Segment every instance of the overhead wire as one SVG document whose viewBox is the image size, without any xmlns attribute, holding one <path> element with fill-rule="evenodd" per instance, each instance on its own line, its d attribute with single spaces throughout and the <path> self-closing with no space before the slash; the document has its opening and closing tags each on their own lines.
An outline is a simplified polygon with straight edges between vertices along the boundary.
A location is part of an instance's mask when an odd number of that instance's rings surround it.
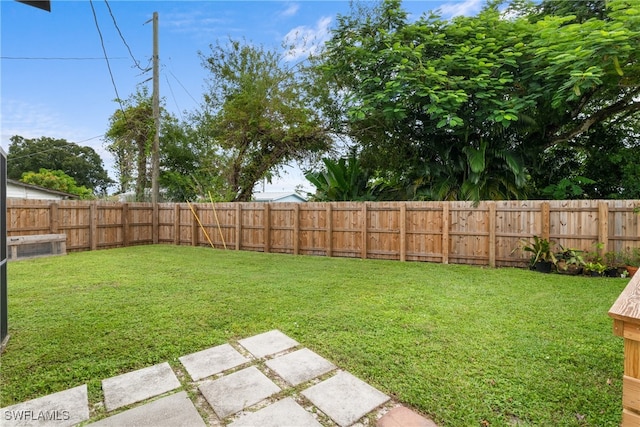
<svg viewBox="0 0 640 427">
<path fill-rule="evenodd" d="M 116 95 L 116 99 L 120 106 L 126 122 L 126 117 L 123 103 L 119 94 L 117 88 L 106 50 L 103 37 L 99 25 L 96 12 L 94 7 L 93 0 L 89 0 L 95 23 L 99 36 L 102 48 L 107 65 L 108 70 L 114 90 Z"/>
<path fill-rule="evenodd" d="M 143 72 L 147 72 L 151 69 L 147 66 L 147 68 L 142 68 L 139 61 L 135 58 L 130 47 L 122 33 L 118 25 L 115 17 L 113 13 L 107 0 L 104 0 L 115 27 L 121 39 L 128 51 L 130 56 L 134 63 L 134 66 Z"/>
</svg>

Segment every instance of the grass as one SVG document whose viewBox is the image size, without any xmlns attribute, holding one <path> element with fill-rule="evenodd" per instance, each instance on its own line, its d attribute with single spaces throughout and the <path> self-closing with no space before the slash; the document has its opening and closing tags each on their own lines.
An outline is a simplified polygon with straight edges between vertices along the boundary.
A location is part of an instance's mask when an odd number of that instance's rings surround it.
<svg viewBox="0 0 640 427">
<path fill-rule="evenodd" d="M 548 275 L 517 269 L 492 269 L 467 266 L 282 255 L 157 245 L 79 253 L 8 264 L 10 341 L 2 357 L 0 407 L 87 383 L 91 404 L 101 400 L 100 380 L 165 361 L 178 365 L 177 357 L 276 328 L 299 342 L 443 426 L 575 425 L 616 426 L 620 424 L 623 353 L 622 339 L 614 336 L 607 312 L 629 280 Z"/>
</svg>

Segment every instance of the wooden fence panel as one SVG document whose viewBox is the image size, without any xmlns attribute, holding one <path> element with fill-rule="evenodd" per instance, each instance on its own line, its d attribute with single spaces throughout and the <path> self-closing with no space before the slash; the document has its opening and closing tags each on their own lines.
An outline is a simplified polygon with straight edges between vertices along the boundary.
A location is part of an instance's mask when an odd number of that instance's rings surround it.
<svg viewBox="0 0 640 427">
<path fill-rule="evenodd" d="M 330 224 L 330 220 L 327 213 L 326 204 L 320 203 L 306 203 L 300 205 L 298 226 L 299 224 L 298 239 L 299 253 L 306 255 L 326 255 L 328 244 L 328 234 L 327 230 Z M 331 213 L 331 218 L 333 217 L 333 213 Z"/>
<path fill-rule="evenodd" d="M 268 203 L 236 203 L 171 204 L 121 203 L 89 201 L 49 201 L 8 199 L 7 204 L 8 236 L 60 233 L 66 234 L 68 252 L 157 243 L 209 246 L 208 237 L 216 248 L 316 255 L 507 266 L 525 266 L 530 255 L 517 250 L 521 239 L 529 239 L 534 235 L 545 237 L 564 247 L 592 251 L 602 242 L 601 254 L 640 246 L 640 215 L 637 211 L 640 200 L 525 201 L 482 202 L 475 206 L 469 202 L 396 202 Z M 194 218 L 195 211 L 202 225 Z"/>
</svg>

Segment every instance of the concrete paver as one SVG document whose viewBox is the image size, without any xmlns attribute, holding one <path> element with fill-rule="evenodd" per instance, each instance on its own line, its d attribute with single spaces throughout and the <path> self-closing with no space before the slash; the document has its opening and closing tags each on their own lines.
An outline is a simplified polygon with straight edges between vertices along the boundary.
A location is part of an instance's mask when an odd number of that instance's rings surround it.
<svg viewBox="0 0 640 427">
<path fill-rule="evenodd" d="M 50 426 L 63 427 L 72 426 L 89 419 L 89 410 L 87 386 L 83 385 L 28 401 L 0 409 L 1 423 L 3 427 L 24 426 Z"/>
<path fill-rule="evenodd" d="M 295 386 L 336 369 L 335 365 L 310 350 L 305 348 L 267 361 L 266 365 L 287 382 L 291 385 Z"/>
<path fill-rule="evenodd" d="M 273 330 L 255 336 L 239 340 L 238 343 L 256 357 L 261 358 L 281 352 L 299 345 L 299 343 L 278 330 Z"/>
<path fill-rule="evenodd" d="M 293 399 L 289 397 L 281 400 L 253 413 L 244 415 L 234 422 L 228 425 L 231 427 L 252 427 L 256 426 L 265 427 L 283 427 L 287 426 L 306 427 L 322 427 L 322 425 L 315 419 L 313 415 L 302 407 Z"/>
<path fill-rule="evenodd" d="M 173 427 L 206 427 L 205 423 L 185 391 L 182 391 L 123 412 L 104 419 L 90 425 L 93 427 L 120 427 L 124 426 Z"/>
<path fill-rule="evenodd" d="M 307 389 L 302 392 L 312 403 L 342 427 L 348 426 L 390 399 L 390 398 L 378 390 L 352 375 L 341 370 L 334 376 Z"/>
<path fill-rule="evenodd" d="M 239 411 L 255 404 L 282 390 L 255 367 L 251 366 L 237 372 L 227 375 L 215 380 L 207 380 L 199 385 L 200 391 L 219 417 L 224 418 Z"/>
<path fill-rule="evenodd" d="M 194 381 L 196 381 L 241 365 L 250 361 L 250 359 L 246 358 L 229 344 L 224 344 L 178 358 Z"/>
<path fill-rule="evenodd" d="M 322 426 L 316 412 L 321 411 L 342 427 L 350 426 L 366 415 L 380 409 L 390 397 L 348 373 L 340 370 L 332 363 L 307 348 L 297 349 L 299 343 L 276 329 L 237 342 L 253 356 L 246 356 L 227 343 L 178 358 L 208 404 L 184 391 L 179 391 L 159 397 L 182 386 L 168 362 L 102 380 L 105 410 L 112 415 L 93 424 L 97 426 L 158 426 L 162 427 L 185 426 L 206 426 L 205 422 L 222 425 L 231 422 L 234 427 L 249 426 Z M 90 419 L 87 385 L 82 386 L 1 409 L 2 426 L 72 426 Z M 436 427 L 432 421 L 404 407 L 396 407 L 379 419 L 375 427 Z M 293 388 L 331 372 L 331 377 L 310 386 L 301 392 Z M 264 401 L 283 390 L 275 383 L 275 374 L 285 381 L 279 383 L 284 390 L 277 402 Z M 314 405 L 309 408 L 301 406 L 293 397 L 301 395 Z M 135 403 L 141 403 L 119 414 L 115 410 Z M 268 375 L 274 377 L 273 381 L 257 367 L 264 366 L 269 367 Z M 208 413 L 206 421 L 201 417 L 199 410 Z M 234 368 L 241 369 L 230 374 L 226 371 Z M 218 419 L 209 412 L 212 407 Z M 216 378 L 207 378 L 217 374 L 223 374 Z"/>
<path fill-rule="evenodd" d="M 102 385 L 105 401 L 105 407 L 109 411 L 156 396 L 180 387 L 180 382 L 167 362 L 145 368 L 106 379 L 102 381 Z"/>
<path fill-rule="evenodd" d="M 377 421 L 376 427 L 437 427 L 437 425 L 431 420 L 403 406 L 399 406 L 392 409 Z"/>
</svg>

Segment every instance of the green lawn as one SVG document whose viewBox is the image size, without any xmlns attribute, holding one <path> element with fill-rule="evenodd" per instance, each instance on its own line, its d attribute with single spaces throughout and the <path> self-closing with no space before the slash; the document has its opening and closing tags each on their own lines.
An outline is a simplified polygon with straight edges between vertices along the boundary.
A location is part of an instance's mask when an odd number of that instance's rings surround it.
<svg viewBox="0 0 640 427">
<path fill-rule="evenodd" d="M 177 366 L 179 356 L 277 328 L 299 342 L 443 426 L 573 425 L 616 426 L 620 423 L 623 353 L 622 339 L 614 336 L 607 312 L 629 280 L 548 275 L 517 269 L 491 269 L 466 266 L 283 255 L 158 245 L 80 253 L 8 264 L 10 340 L 1 362 L 1 407 L 87 383 L 92 405 L 102 399 L 101 379 L 165 361 Z"/>
</svg>

